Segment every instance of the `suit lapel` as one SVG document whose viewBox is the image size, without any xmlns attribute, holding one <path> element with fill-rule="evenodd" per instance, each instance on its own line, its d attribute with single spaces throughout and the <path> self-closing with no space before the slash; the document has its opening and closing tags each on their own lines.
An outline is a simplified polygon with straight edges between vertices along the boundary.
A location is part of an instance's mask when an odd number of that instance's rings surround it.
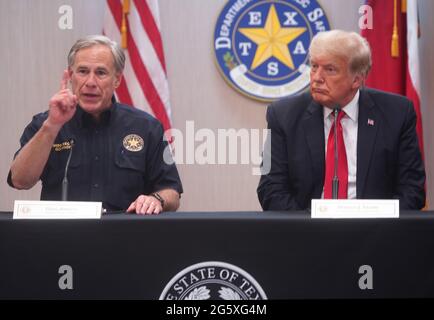
<svg viewBox="0 0 434 320">
<path fill-rule="evenodd" d="M 380 119 L 377 115 L 375 105 L 369 94 L 366 90 L 360 90 L 359 107 L 358 129 L 357 148 L 357 176 L 356 180 L 357 190 L 357 198 L 363 198 L 366 179 L 376 137 L 380 123 Z"/>
<path fill-rule="evenodd" d="M 325 157 L 324 123 L 322 108 L 320 105 L 313 101 L 309 105 L 302 120 L 303 121 L 302 125 L 306 133 L 307 145 L 311 156 L 313 169 L 313 176 L 316 181 L 314 184 L 315 188 L 314 192 L 316 197 L 320 197 L 324 179 Z M 317 182 L 321 180 L 321 184 Z"/>
</svg>

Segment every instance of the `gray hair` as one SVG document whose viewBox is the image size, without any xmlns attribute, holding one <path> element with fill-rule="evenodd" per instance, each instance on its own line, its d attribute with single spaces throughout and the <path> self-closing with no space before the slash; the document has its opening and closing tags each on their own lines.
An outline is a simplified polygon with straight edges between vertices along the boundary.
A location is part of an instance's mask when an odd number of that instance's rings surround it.
<svg viewBox="0 0 434 320">
<path fill-rule="evenodd" d="M 321 32 L 315 35 L 311 42 L 309 53 L 310 58 L 317 56 L 317 55 L 325 53 L 344 58 L 347 62 L 351 73 L 363 75 L 365 77 L 367 76 L 371 68 L 372 63 L 370 47 L 366 39 L 355 32 L 349 32 L 335 29 L 329 31 Z"/>
<path fill-rule="evenodd" d="M 78 51 L 82 49 L 91 47 L 97 45 L 102 45 L 106 46 L 110 49 L 113 56 L 115 69 L 118 73 L 122 73 L 125 65 L 125 55 L 122 49 L 119 44 L 105 36 L 101 35 L 90 35 L 78 40 L 77 40 L 70 50 L 68 57 L 68 66 L 72 67 L 75 61 L 75 57 Z"/>
</svg>

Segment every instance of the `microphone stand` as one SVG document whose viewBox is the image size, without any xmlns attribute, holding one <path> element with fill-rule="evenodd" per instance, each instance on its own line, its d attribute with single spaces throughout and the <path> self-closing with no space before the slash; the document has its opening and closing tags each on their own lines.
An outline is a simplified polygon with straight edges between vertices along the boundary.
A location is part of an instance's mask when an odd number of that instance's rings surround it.
<svg viewBox="0 0 434 320">
<path fill-rule="evenodd" d="M 68 169 L 72 154 L 72 150 L 74 145 L 74 141 L 72 138 L 70 141 L 70 149 L 67 161 L 66 163 L 64 177 L 62 183 L 62 189 L 61 200 L 63 201 L 67 201 L 68 195 L 68 184 L 69 184 L 67 176 Z"/>
<path fill-rule="evenodd" d="M 338 151 L 337 144 L 338 146 L 337 137 L 337 120 L 339 112 L 339 108 L 335 106 L 334 113 L 334 174 L 332 182 L 332 199 L 338 199 L 339 184 L 339 180 L 337 172 L 338 170 Z"/>
</svg>

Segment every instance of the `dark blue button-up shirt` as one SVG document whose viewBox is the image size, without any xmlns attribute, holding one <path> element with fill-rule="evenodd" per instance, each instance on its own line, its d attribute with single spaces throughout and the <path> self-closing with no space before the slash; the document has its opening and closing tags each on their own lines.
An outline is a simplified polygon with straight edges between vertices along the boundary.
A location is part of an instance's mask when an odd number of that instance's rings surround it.
<svg viewBox="0 0 434 320">
<path fill-rule="evenodd" d="M 166 149 L 168 144 L 164 137 L 163 128 L 159 121 L 143 111 L 118 103 L 114 103 L 111 108 L 103 113 L 99 122 L 95 122 L 92 116 L 78 107 L 76 112 L 72 119 L 63 126 L 56 139 L 41 178 L 42 183 L 41 200 L 60 200 L 65 168 L 69 153 L 72 151 L 68 172 L 68 200 L 79 201 L 103 201 L 103 207 L 109 210 L 125 210 L 141 194 L 147 194 L 164 189 L 171 188 L 182 194 L 182 186 L 175 163 L 165 163 L 163 156 L 169 154 Z M 48 116 L 48 111 L 34 116 L 32 121 L 25 129 L 20 141 L 22 148 L 34 135 L 41 127 Z M 9 174 L 8 183 L 13 186 Z M 74 145 L 70 148 L 72 138 Z"/>
</svg>

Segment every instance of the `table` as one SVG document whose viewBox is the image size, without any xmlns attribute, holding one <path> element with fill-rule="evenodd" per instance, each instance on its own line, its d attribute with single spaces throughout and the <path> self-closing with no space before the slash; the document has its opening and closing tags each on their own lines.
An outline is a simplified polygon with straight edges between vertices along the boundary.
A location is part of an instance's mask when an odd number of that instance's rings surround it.
<svg viewBox="0 0 434 320">
<path fill-rule="evenodd" d="M 155 216 L 139 216 L 131 214 L 106 214 L 99 220 L 12 220 L 12 213 L 0 213 L 0 299 L 159 299 L 166 287 L 164 299 L 185 298 L 310 299 L 335 298 L 399 298 L 434 297 L 434 212 L 401 212 L 400 219 L 311 219 L 308 212 L 170 212 Z"/>
</svg>

